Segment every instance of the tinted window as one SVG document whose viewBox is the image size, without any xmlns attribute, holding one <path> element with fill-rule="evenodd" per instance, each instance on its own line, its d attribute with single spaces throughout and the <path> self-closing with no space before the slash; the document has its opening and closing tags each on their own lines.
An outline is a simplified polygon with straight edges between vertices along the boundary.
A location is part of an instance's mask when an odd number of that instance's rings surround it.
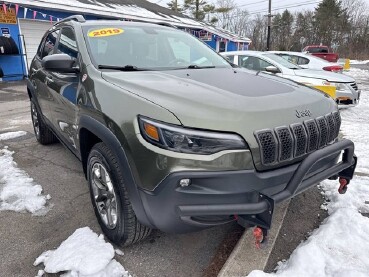
<svg viewBox="0 0 369 277">
<path fill-rule="evenodd" d="M 57 50 L 57 53 L 63 53 L 68 55 L 74 58 L 77 58 L 78 52 L 77 44 L 75 36 L 73 29 L 69 28 L 63 28 L 61 32 L 61 33 Z"/>
<path fill-rule="evenodd" d="M 298 61 L 298 65 L 304 65 L 309 64 L 309 59 L 303 57 L 299 57 Z"/>
<path fill-rule="evenodd" d="M 57 39 L 59 32 L 59 30 L 56 30 L 48 35 L 45 40 L 42 52 L 40 57 L 42 58 L 51 54 L 53 54 L 54 49 Z"/>
<path fill-rule="evenodd" d="M 234 57 L 236 56 L 232 55 L 223 56 L 226 58 L 226 59 L 232 63 L 234 63 Z"/>
</svg>

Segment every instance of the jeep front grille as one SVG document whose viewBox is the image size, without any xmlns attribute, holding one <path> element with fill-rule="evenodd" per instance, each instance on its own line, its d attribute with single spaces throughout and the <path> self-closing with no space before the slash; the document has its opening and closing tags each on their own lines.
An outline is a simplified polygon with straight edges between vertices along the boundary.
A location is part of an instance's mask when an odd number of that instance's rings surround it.
<svg viewBox="0 0 369 277">
<path fill-rule="evenodd" d="M 278 127 L 273 130 L 269 129 L 261 130 L 254 133 L 259 146 L 261 159 L 261 164 L 268 166 L 276 164 L 280 162 L 289 161 L 298 158 L 323 147 L 335 140 L 338 135 L 341 123 L 340 113 L 334 111 L 333 113 L 314 119 L 307 120 L 302 123 L 291 124 L 290 126 L 284 126 Z"/>
</svg>

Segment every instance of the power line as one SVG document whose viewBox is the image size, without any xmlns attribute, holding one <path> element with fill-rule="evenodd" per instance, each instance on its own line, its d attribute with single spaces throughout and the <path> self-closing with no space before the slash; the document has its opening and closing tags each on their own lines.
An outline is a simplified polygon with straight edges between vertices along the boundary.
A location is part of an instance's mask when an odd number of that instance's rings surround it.
<svg viewBox="0 0 369 277">
<path fill-rule="evenodd" d="M 284 6 L 280 6 L 272 9 L 271 11 L 276 11 L 276 10 L 292 8 L 298 7 L 305 6 L 312 4 L 317 4 L 321 2 L 321 0 L 315 0 L 313 1 L 309 1 L 298 4 L 295 4 L 291 5 L 291 4 Z M 268 12 L 267 10 L 263 9 L 261 10 L 255 11 L 247 14 L 247 15 L 251 15 L 260 14 L 264 13 L 264 14 Z M 234 17 L 244 16 L 246 15 L 242 12 L 241 13 L 237 13 L 237 14 L 231 16 Z"/>
</svg>

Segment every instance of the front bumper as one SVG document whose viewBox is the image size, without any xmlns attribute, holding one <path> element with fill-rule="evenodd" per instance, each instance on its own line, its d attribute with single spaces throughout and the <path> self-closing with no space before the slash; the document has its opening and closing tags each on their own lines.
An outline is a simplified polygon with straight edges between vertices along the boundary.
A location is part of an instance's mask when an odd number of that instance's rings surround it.
<svg viewBox="0 0 369 277">
<path fill-rule="evenodd" d="M 344 108 L 351 107 L 358 105 L 359 103 L 361 92 L 361 90 L 356 90 L 358 91 L 353 90 L 347 91 L 349 90 L 346 91 L 337 91 L 336 94 L 336 101 L 340 108 Z"/>
<path fill-rule="evenodd" d="M 220 172 L 189 172 L 183 171 L 170 174 L 160 183 L 154 191 L 140 191 L 145 210 L 152 226 L 166 232 L 174 232 L 179 233 L 197 230 L 229 222 L 235 219 L 235 215 L 248 216 L 266 223 L 263 227 L 269 228 L 275 202 L 280 202 L 294 196 L 328 178 L 336 178 L 344 174 L 346 178 L 351 179 L 355 170 L 356 160 L 354 153 L 354 144 L 349 140 L 344 139 L 315 152 L 306 157 L 301 163 L 263 172 L 252 170 L 226 171 Z M 182 188 L 179 184 L 181 179 L 191 179 L 191 185 Z M 340 154 L 343 150 L 342 160 L 338 161 Z M 270 218 L 265 218 L 268 213 Z"/>
</svg>

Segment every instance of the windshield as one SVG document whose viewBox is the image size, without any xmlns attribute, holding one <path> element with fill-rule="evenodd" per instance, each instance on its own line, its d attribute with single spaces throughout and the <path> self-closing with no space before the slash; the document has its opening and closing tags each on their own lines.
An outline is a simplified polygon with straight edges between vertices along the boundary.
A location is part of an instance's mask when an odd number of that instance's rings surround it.
<svg viewBox="0 0 369 277">
<path fill-rule="evenodd" d="M 160 26 L 140 25 L 130 26 L 127 24 L 117 24 L 113 25 L 99 26 L 84 26 L 83 31 L 87 42 L 90 55 L 96 66 L 102 69 L 138 70 L 142 69 L 147 70 L 161 70 L 191 68 L 192 69 L 222 67 L 231 67 L 229 63 L 203 43 L 188 33 L 175 29 Z"/>
<path fill-rule="evenodd" d="M 289 69 L 302 69 L 301 67 L 295 64 L 290 62 L 279 56 L 275 54 L 264 54 L 264 56 L 265 56 L 272 60 L 276 62 L 280 65 Z"/>
</svg>

